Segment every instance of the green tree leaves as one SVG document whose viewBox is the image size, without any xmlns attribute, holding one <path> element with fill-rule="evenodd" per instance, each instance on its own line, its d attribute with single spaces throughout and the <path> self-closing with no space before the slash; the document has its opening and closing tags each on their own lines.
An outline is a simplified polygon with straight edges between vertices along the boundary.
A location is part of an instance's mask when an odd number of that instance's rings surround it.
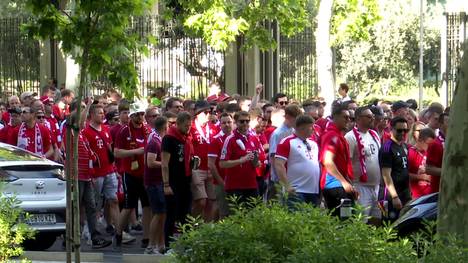
<svg viewBox="0 0 468 263">
<path fill-rule="evenodd" d="M 217 50 L 225 50 L 231 42 L 235 41 L 237 37 L 244 36 L 244 41 L 243 48 L 248 48 L 253 46 L 257 46 L 262 50 L 266 50 L 275 48 L 277 44 L 270 33 L 264 25 L 268 21 L 276 21 L 282 33 L 289 36 L 301 31 L 310 24 L 308 10 L 309 0 L 253 0 L 249 1 L 239 0 L 230 0 L 226 1 L 216 0 L 199 0 L 195 1 L 183 0 L 176 1 L 170 0 L 165 0 L 166 5 L 173 14 L 177 14 L 177 18 L 186 28 L 189 31 L 196 35 L 200 36 L 211 46 Z M 177 6 L 174 2 L 178 2 Z"/>
<path fill-rule="evenodd" d="M 128 30 L 135 16 L 141 16 L 151 9 L 154 0 L 118 0 L 110 1 L 88 0 L 75 1 L 71 11 L 59 10 L 48 1 L 41 1 L 27 0 L 27 6 L 33 15 L 34 21 L 23 28 L 34 37 L 45 39 L 49 38 L 61 41 L 61 49 L 70 56 L 82 66 L 82 73 L 94 78 L 101 76 L 107 76 L 113 83 L 121 88 L 126 96 L 130 98 L 136 95 L 136 87 L 138 79 L 132 57 L 133 52 L 144 52 L 146 46 L 142 44 L 147 36 L 142 36 Z M 154 43 L 154 37 L 150 40 Z"/>
</svg>

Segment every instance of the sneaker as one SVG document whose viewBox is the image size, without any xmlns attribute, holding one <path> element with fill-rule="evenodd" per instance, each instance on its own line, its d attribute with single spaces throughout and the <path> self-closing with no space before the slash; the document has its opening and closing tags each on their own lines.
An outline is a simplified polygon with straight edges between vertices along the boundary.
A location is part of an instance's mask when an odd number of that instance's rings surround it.
<svg viewBox="0 0 468 263">
<path fill-rule="evenodd" d="M 130 227 L 130 231 L 141 232 L 143 231 L 142 225 L 139 223 L 135 225 L 133 225 Z"/>
<path fill-rule="evenodd" d="M 173 255 L 175 252 L 173 249 L 170 249 L 166 251 L 164 255 L 169 256 Z"/>
<path fill-rule="evenodd" d="M 105 228 L 106 233 L 110 235 L 114 235 L 115 234 L 115 230 L 114 226 L 109 224 L 108 226 L 107 224 L 106 230 Z"/>
<path fill-rule="evenodd" d="M 141 242 L 141 248 L 147 248 L 149 243 L 149 239 L 142 239 Z"/>
<path fill-rule="evenodd" d="M 135 237 L 124 231 L 122 233 L 122 242 L 123 244 L 127 244 L 135 241 L 136 239 Z"/>
<path fill-rule="evenodd" d="M 144 254 L 153 255 L 162 255 L 156 247 L 147 247 L 144 252 Z"/>
<path fill-rule="evenodd" d="M 113 238 L 113 246 L 116 248 L 120 248 L 122 244 L 123 239 L 122 235 L 115 234 Z"/>
<path fill-rule="evenodd" d="M 101 238 L 96 238 L 92 240 L 92 247 L 93 249 L 97 249 L 104 248 L 112 244 L 112 241 Z"/>
</svg>

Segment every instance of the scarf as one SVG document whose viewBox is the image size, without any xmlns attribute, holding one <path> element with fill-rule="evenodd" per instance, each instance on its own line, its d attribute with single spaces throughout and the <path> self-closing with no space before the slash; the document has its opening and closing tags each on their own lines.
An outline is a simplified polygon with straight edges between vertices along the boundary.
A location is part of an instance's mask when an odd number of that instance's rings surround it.
<svg viewBox="0 0 468 263">
<path fill-rule="evenodd" d="M 23 122 L 20 127 L 19 130 L 18 135 L 17 146 L 23 149 L 24 149 L 28 150 L 29 140 L 27 139 L 29 139 L 26 135 L 27 125 Z M 34 146 L 35 146 L 34 153 L 38 154 L 43 157 L 43 142 L 39 126 L 38 122 L 37 124 L 36 122 L 34 127 L 35 131 L 35 138 L 34 136 L 35 141 Z"/>
<path fill-rule="evenodd" d="M 363 183 L 367 182 L 368 178 L 367 174 L 366 161 L 365 156 L 364 145 L 362 137 L 357 128 L 358 127 L 354 127 L 352 130 L 357 142 L 358 154 L 361 172 L 360 182 L 364 182 Z M 379 147 L 379 140 L 380 140 L 376 132 L 370 129 L 368 131 L 371 135 L 374 140 L 377 144 Z"/>
<path fill-rule="evenodd" d="M 191 167 L 190 162 L 191 164 L 191 158 L 193 154 L 193 146 L 191 142 L 191 138 L 189 135 L 185 135 L 181 133 L 180 132 L 175 126 L 171 126 L 173 127 L 170 127 L 167 133 L 167 136 L 171 136 L 179 141 L 184 144 L 184 163 L 186 176 L 191 176 Z"/>
<path fill-rule="evenodd" d="M 210 129 L 208 121 L 205 125 L 205 130 L 204 132 L 201 126 L 197 120 L 194 121 L 196 129 L 197 130 L 199 135 L 201 139 L 202 144 L 204 140 L 208 145 L 210 142 Z"/>
</svg>

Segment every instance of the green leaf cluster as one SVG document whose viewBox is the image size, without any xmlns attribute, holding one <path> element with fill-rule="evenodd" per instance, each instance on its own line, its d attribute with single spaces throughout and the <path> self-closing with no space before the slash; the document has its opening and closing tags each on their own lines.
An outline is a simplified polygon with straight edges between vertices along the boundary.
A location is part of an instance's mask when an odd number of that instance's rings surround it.
<svg viewBox="0 0 468 263">
<path fill-rule="evenodd" d="M 0 262 L 6 262 L 13 257 L 17 257 L 23 255 L 23 249 L 21 244 L 27 239 L 33 238 L 34 232 L 29 225 L 20 222 L 20 219 L 26 216 L 23 210 L 19 207 L 20 201 L 14 196 L 5 196 L 2 192 L 4 185 L 0 183 Z"/>
<path fill-rule="evenodd" d="M 447 262 L 442 260 L 450 257 L 450 262 L 465 262 L 468 255 L 464 249 L 455 242 L 444 243 L 451 249 L 444 249 L 442 243 L 431 244 L 426 255 L 419 259 L 413 243 L 408 239 L 397 239 L 395 233 L 389 228 L 384 227 L 378 228 L 364 224 L 361 216 L 357 216 L 345 221 L 328 215 L 326 211 L 307 205 L 301 205 L 294 212 L 277 203 L 265 204 L 258 200 L 250 207 L 241 207 L 236 209 L 233 215 L 217 223 L 201 224 L 197 219 L 191 219 L 189 223 L 183 226 L 183 233 L 173 245 L 175 253 L 172 261 L 179 262 L 317 262 L 361 262 L 365 263 L 398 262 Z"/>
<path fill-rule="evenodd" d="M 122 89 L 127 97 L 133 97 L 136 93 L 136 87 L 138 83 L 138 76 L 134 65 L 132 56 L 134 52 L 145 52 L 147 49 L 144 43 L 153 39 L 128 30 L 135 17 L 142 16 L 151 9 L 154 0 L 115 0 L 111 1 L 91 0 L 76 0 L 69 3 L 69 11 L 59 10 L 47 0 L 27 0 L 27 6 L 35 19 L 23 28 L 27 33 L 35 37 L 45 39 L 49 38 L 60 41 L 62 51 L 71 56 L 80 66 L 82 73 L 94 79 L 100 76 L 107 76 L 114 84 Z"/>
<path fill-rule="evenodd" d="M 378 1 L 374 0 L 334 0 L 332 21 L 331 24 L 332 44 L 336 45 L 343 42 L 345 40 L 350 39 L 355 41 L 368 39 L 371 33 L 369 31 L 372 25 L 381 19 L 379 15 L 379 10 Z"/>
<path fill-rule="evenodd" d="M 393 1 L 382 1 L 379 10 L 379 17 L 385 17 L 369 27 L 369 35 L 367 39 L 355 40 L 351 38 L 342 39 L 336 47 L 337 74 L 339 81 L 349 83 L 353 88 L 353 96 L 361 100 L 372 94 L 379 97 L 386 96 L 400 96 L 414 90 L 417 86 L 417 78 L 419 71 L 419 10 L 415 10 L 414 5 L 408 0 L 397 0 Z M 424 39 L 424 63 L 425 79 L 437 82 L 440 60 L 440 32 L 439 26 L 436 22 L 442 17 L 441 5 L 429 5 L 426 10 Z M 426 90 L 432 92 L 436 95 L 434 90 Z"/>
<path fill-rule="evenodd" d="M 287 36 L 291 36 L 301 31 L 310 24 L 309 15 L 309 10 L 310 0 L 251 0 L 247 1 L 241 0 L 180 0 L 176 1 L 180 7 L 183 7 L 183 11 L 175 12 L 177 18 L 185 27 L 190 32 L 201 37 L 211 46 L 217 50 L 226 50 L 231 42 L 235 41 L 237 37 L 243 37 L 244 41 L 243 46 L 244 50 L 257 45 L 262 50 L 274 49 L 277 45 L 276 40 L 272 38 L 272 34 L 266 25 L 272 22 L 276 22 L 279 26 L 281 33 Z M 174 1 L 169 0 L 165 0 L 167 10 L 173 11 L 175 10 L 170 8 Z"/>
</svg>

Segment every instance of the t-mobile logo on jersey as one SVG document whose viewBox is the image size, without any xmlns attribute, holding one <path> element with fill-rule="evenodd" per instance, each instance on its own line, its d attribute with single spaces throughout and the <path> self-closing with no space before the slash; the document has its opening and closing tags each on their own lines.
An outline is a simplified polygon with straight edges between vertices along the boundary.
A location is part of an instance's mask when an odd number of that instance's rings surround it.
<svg viewBox="0 0 468 263">
<path fill-rule="evenodd" d="M 97 138 L 96 141 L 97 146 L 101 149 L 102 149 L 104 144 L 102 139 Z"/>
</svg>

